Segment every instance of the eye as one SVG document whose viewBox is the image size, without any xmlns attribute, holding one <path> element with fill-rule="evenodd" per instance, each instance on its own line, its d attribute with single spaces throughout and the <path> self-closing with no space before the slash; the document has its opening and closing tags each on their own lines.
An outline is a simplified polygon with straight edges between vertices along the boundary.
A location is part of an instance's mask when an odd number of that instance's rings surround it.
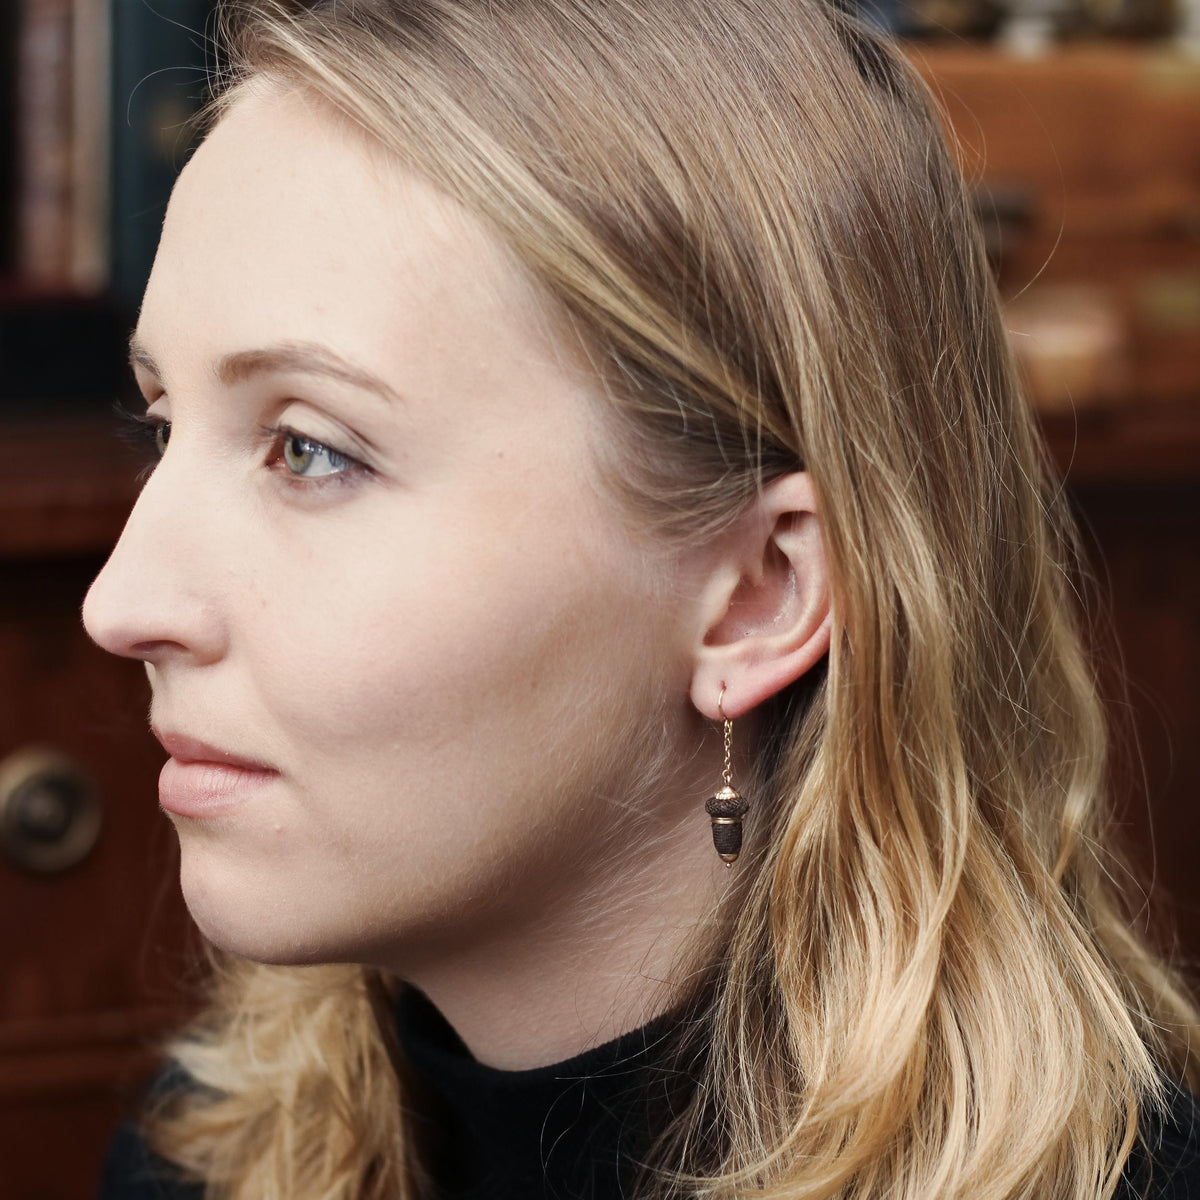
<svg viewBox="0 0 1200 1200">
<path fill-rule="evenodd" d="M 140 449 L 148 451 L 151 459 L 156 460 L 162 457 L 170 440 L 171 422 L 150 414 L 144 414 L 131 411 L 118 402 L 113 408 L 122 423 L 118 430 L 120 436 Z"/>
<path fill-rule="evenodd" d="M 298 432 L 285 428 L 280 428 L 275 431 L 282 440 L 277 461 L 281 460 L 289 473 L 299 479 L 318 479 L 325 480 L 347 475 L 362 467 L 357 460 Z"/>
<path fill-rule="evenodd" d="M 371 469 L 351 456 L 285 426 L 264 425 L 259 428 L 270 446 L 265 465 L 272 468 L 282 463 L 284 478 L 289 482 L 311 486 L 350 482 L 371 473 Z M 120 435 L 146 452 L 150 461 L 142 474 L 142 478 L 148 475 L 165 453 L 171 437 L 172 423 L 159 415 L 133 412 L 118 404 L 115 408 L 122 424 Z"/>
</svg>

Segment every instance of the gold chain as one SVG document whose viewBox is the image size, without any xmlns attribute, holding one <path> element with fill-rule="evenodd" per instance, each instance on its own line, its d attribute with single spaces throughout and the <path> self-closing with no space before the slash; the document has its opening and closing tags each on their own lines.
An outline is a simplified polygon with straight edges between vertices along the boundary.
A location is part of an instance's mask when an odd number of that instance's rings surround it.
<svg viewBox="0 0 1200 1200">
<path fill-rule="evenodd" d="M 732 754 L 732 720 L 725 718 L 724 723 L 724 764 L 723 779 L 726 786 L 732 787 L 732 768 L 731 764 Z"/>
</svg>

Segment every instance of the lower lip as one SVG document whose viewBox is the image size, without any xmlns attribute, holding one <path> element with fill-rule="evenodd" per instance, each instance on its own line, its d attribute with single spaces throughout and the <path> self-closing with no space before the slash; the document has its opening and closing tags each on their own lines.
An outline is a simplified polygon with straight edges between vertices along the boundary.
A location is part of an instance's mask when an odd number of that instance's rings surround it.
<svg viewBox="0 0 1200 1200">
<path fill-rule="evenodd" d="M 215 817 L 243 804 L 278 777 L 278 772 L 211 762 L 181 762 L 173 757 L 164 764 L 159 779 L 159 798 L 162 809 L 180 816 L 195 818 Z"/>
</svg>

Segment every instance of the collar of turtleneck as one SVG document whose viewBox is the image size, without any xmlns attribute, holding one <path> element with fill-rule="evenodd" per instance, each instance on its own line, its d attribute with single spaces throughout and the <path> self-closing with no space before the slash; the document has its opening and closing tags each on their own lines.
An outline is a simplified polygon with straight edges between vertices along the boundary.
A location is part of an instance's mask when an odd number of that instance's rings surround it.
<svg viewBox="0 0 1200 1200">
<path fill-rule="evenodd" d="M 613 1200 L 628 1195 L 641 1163 L 669 1108 L 672 1076 L 665 1063 L 673 1018 L 666 1014 L 644 1026 L 562 1062 L 528 1070 L 501 1070 L 478 1063 L 436 1007 L 418 990 L 406 986 L 395 1005 L 395 1023 L 400 1049 L 415 1088 L 422 1140 L 438 1200 Z"/>
</svg>

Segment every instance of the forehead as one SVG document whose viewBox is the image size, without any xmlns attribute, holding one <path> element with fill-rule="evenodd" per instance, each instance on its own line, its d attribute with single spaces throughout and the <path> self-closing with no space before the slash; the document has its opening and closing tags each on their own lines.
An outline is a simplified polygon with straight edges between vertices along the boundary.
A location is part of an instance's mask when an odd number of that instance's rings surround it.
<svg viewBox="0 0 1200 1200">
<path fill-rule="evenodd" d="M 495 238 L 476 219 L 322 101 L 303 91 L 261 82 L 240 93 L 185 167 L 172 194 L 140 324 L 145 341 L 153 341 L 158 325 L 169 340 L 185 327 L 217 352 L 281 337 L 331 341 L 386 373 L 389 348 L 440 347 L 467 337 L 523 346 L 525 352 L 546 351 L 549 334 L 545 312 L 532 287 Z"/>
</svg>

